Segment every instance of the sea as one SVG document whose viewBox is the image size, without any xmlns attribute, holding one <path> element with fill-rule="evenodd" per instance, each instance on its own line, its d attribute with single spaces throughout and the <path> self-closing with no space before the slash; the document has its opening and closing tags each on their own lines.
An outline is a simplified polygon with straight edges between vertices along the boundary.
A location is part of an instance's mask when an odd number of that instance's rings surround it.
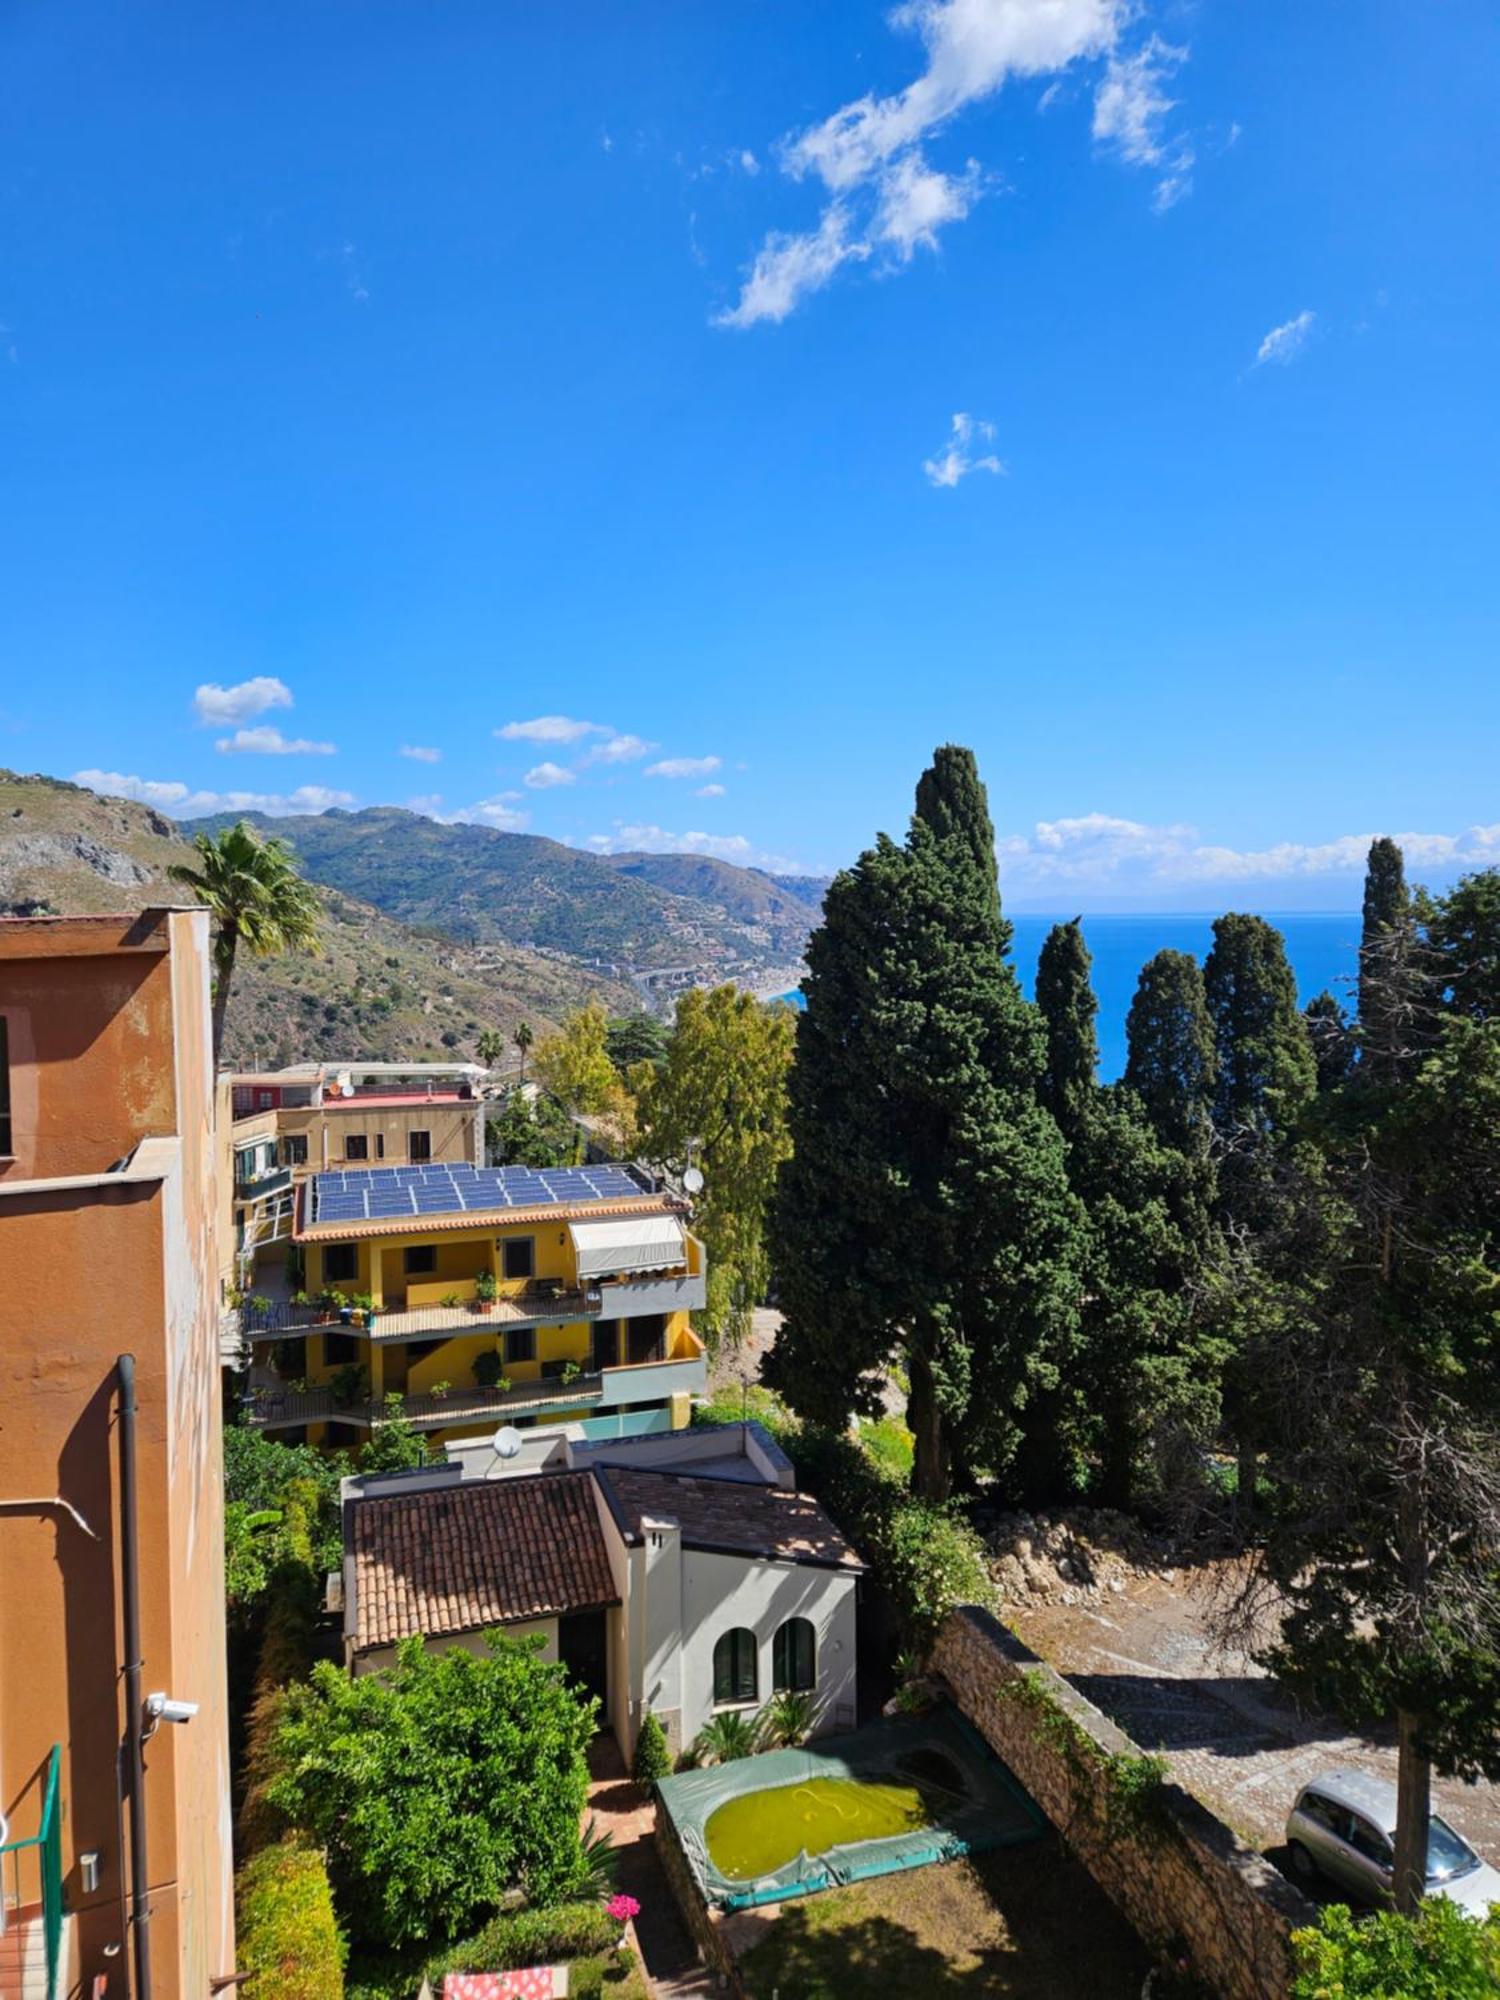
<svg viewBox="0 0 1500 2000">
<path fill-rule="evenodd" d="M 1213 916 L 1170 913 L 1084 915 L 1084 935 L 1093 960 L 1093 984 L 1099 1007 L 1100 1078 L 1111 1082 L 1122 1074 L 1126 1058 L 1125 1023 L 1142 965 L 1166 947 L 1190 953 L 1201 961 L 1211 948 Z M 1303 1005 L 1326 987 L 1347 1006 L 1352 1006 L 1360 929 L 1359 912 L 1267 914 L 1267 920 L 1282 932 Z M 1033 994 L 1037 960 L 1042 944 L 1058 917 L 1024 914 L 1014 916 L 1013 959 L 1029 997 Z M 801 1005 L 800 990 L 779 997 Z"/>
</svg>

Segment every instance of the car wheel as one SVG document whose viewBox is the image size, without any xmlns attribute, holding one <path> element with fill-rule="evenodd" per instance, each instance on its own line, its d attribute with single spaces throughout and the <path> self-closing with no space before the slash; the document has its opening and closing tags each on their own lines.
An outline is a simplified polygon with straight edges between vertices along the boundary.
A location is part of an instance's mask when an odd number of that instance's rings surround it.
<svg viewBox="0 0 1500 2000">
<path fill-rule="evenodd" d="M 1314 1886 L 1319 1879 L 1319 1871 L 1311 1853 L 1299 1842 L 1293 1841 L 1288 1844 L 1288 1860 L 1289 1870 L 1298 1883 L 1307 1888 Z"/>
</svg>

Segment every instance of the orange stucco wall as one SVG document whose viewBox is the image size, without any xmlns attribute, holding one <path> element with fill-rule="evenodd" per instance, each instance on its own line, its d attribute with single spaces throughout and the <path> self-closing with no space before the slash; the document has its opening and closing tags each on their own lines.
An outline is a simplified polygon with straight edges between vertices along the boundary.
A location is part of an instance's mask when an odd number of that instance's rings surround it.
<svg viewBox="0 0 1500 2000">
<path fill-rule="evenodd" d="M 0 1495 L 0 1621 L 0 1804 L 17 1834 L 34 1830 L 36 1775 L 53 1743 L 62 1744 L 63 1860 L 74 1934 L 70 1992 L 124 2000 L 130 1946 L 120 1918 L 129 1862 L 115 1774 L 123 1731 L 117 1356 L 136 1356 L 144 1685 L 201 1705 L 190 1725 L 162 1728 L 145 1748 L 153 1969 L 157 1994 L 207 1995 L 211 1979 L 233 1970 L 217 1331 L 216 1160 L 213 1138 L 206 918 L 196 913 L 172 913 L 152 954 L 61 950 L 50 959 L 44 934 L 26 958 L 0 922 L 0 1005 L 46 1022 L 34 1115 L 19 1109 L 17 1160 L 28 1159 L 31 1180 L 97 1170 L 156 1137 L 150 1175 L 110 1186 L 0 1193 Z M 102 1859 L 98 1891 L 84 1895 L 77 1860 L 91 1850 Z M 62 1496 L 81 1512 L 96 1540 L 47 1499 Z M 47 1007 L 48 977 L 56 977 L 59 1002 Z"/>
</svg>

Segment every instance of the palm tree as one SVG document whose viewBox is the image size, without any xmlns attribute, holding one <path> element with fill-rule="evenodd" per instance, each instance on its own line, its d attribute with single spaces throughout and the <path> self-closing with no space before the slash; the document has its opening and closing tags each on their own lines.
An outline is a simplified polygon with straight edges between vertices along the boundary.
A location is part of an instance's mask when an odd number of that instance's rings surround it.
<svg viewBox="0 0 1500 2000">
<path fill-rule="evenodd" d="M 490 1070 L 497 1068 L 503 1056 L 506 1044 L 504 1038 L 498 1030 L 486 1029 L 477 1037 L 476 1050 L 479 1060 Z"/>
<path fill-rule="evenodd" d="M 534 1033 L 528 1022 L 522 1020 L 512 1034 L 512 1041 L 520 1055 L 520 1081 L 524 1084 L 527 1054 L 534 1040 Z"/>
<path fill-rule="evenodd" d="M 211 911 L 216 929 L 213 948 L 215 978 L 212 1008 L 213 1045 L 216 1062 L 221 1053 L 226 1012 L 237 953 L 241 945 L 254 957 L 270 957 L 293 949 L 317 950 L 320 907 L 315 890 L 297 873 L 289 846 L 277 837 L 263 841 L 245 821 L 214 835 L 202 833 L 193 840 L 199 865 L 176 864 L 167 871 L 174 882 L 191 889 Z"/>
</svg>

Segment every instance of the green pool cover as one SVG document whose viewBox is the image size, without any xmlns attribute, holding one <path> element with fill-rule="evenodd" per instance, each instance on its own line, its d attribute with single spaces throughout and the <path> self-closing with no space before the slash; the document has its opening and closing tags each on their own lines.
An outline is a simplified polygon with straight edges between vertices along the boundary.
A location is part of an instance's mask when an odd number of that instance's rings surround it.
<svg viewBox="0 0 1500 2000">
<path fill-rule="evenodd" d="M 924 1716 L 893 1719 L 861 1732 L 674 1776 L 660 1782 L 657 1795 L 707 1901 L 725 1909 L 745 1908 L 1037 1837 L 1046 1825 L 1039 1810 L 973 1729 L 951 1708 L 941 1707 Z"/>
</svg>

